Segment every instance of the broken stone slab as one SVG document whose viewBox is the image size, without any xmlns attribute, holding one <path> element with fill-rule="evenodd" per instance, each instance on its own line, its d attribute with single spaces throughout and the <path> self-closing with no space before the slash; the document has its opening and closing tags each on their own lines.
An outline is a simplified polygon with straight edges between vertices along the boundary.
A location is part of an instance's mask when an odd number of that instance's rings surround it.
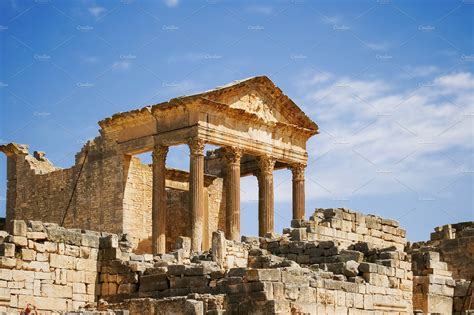
<svg viewBox="0 0 474 315">
<path fill-rule="evenodd" d="M 352 260 L 348 260 L 350 261 L 345 262 L 343 269 L 343 274 L 348 277 L 356 277 L 359 273 L 359 262 Z"/>
</svg>

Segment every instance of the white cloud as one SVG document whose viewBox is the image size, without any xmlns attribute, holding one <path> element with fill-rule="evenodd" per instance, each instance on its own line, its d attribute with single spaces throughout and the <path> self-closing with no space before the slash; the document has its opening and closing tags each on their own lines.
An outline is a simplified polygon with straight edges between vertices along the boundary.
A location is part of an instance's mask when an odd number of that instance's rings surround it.
<svg viewBox="0 0 474 315">
<path fill-rule="evenodd" d="M 302 108 L 320 125 L 320 134 L 315 136 L 308 144 L 309 163 L 307 171 L 307 197 L 345 199 L 360 195 L 387 194 L 410 191 L 419 198 L 446 192 L 443 187 L 463 174 L 462 171 L 473 171 L 462 152 L 471 152 L 474 148 L 474 130 L 473 126 L 474 106 L 474 74 L 467 72 L 447 74 L 432 78 L 430 85 L 400 91 L 396 85 L 385 80 L 355 79 L 328 74 L 324 86 L 317 80 L 309 84 L 307 72 L 297 79 L 302 97 Z M 291 181 L 285 184 L 281 191 L 291 191 Z M 291 200 L 291 196 L 282 193 L 280 197 Z"/>
<path fill-rule="evenodd" d="M 105 12 L 107 10 L 103 7 L 97 6 L 92 7 L 88 8 L 90 14 L 97 18 Z"/>
<path fill-rule="evenodd" d="M 179 5 L 179 0 L 164 0 L 165 5 L 169 7 L 175 7 Z"/>
<path fill-rule="evenodd" d="M 431 65 L 427 66 L 421 66 L 413 67 L 409 66 L 401 68 L 405 71 L 405 74 L 402 74 L 402 77 L 413 77 L 411 78 L 420 77 L 426 77 L 434 74 L 439 71 L 438 67 Z"/>
</svg>

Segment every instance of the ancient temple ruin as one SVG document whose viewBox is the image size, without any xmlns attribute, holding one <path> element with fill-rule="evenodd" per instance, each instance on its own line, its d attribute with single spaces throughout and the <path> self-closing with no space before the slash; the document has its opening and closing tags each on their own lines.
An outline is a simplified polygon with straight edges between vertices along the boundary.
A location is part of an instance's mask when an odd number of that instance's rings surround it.
<svg viewBox="0 0 474 315">
<path fill-rule="evenodd" d="M 43 314 L 197 314 L 394 314 L 474 314 L 474 221 L 436 227 L 428 242 L 407 243 L 405 231 L 396 220 L 369 215 L 343 208 L 316 209 L 305 215 L 304 173 L 308 158 L 306 144 L 309 138 L 318 133 L 318 126 L 265 76 L 235 82 L 203 93 L 175 98 L 163 103 L 115 115 L 99 122 L 101 135 L 86 144 L 76 156 L 75 165 L 65 169 L 56 168 L 40 150 L 30 154 L 27 145 L 11 143 L 0 146 L 0 150 L 7 155 L 7 196 L 6 231 L 0 231 L 0 314 L 15 314 L 29 305 Z M 274 211 L 273 172 L 276 168 L 292 171 L 293 186 L 292 220 L 280 235 L 274 231 Z M 259 236 L 240 236 L 240 177 L 250 175 L 257 176 L 259 193 L 258 214 Z M 189 145 L 189 171 L 166 168 L 166 157 L 170 146 Z M 141 162 L 137 155 L 152 151 L 152 163 L 148 165 Z M 205 152 L 205 144 L 213 145 L 216 149 Z"/>
<path fill-rule="evenodd" d="M 207 92 L 176 98 L 166 102 L 114 115 L 99 122 L 100 136 L 86 144 L 76 156 L 75 166 L 65 169 L 58 169 L 47 160 L 43 152 L 36 152 L 31 156 L 26 145 L 10 144 L 0 146 L 0 150 L 8 156 L 7 223 L 14 219 L 30 219 L 58 223 L 65 226 L 117 233 L 129 233 L 135 240 L 137 245 L 146 249 L 146 241 L 151 237 L 153 253 L 163 253 L 172 248 L 178 235 L 191 236 L 193 250 L 209 249 L 212 231 L 223 230 L 229 239 L 240 240 L 240 177 L 252 175 L 257 176 L 259 189 L 259 205 L 258 216 L 260 237 L 274 230 L 273 170 L 287 168 L 293 172 L 293 219 L 304 219 L 304 170 L 307 162 L 306 141 L 318 131 L 317 125 L 302 112 L 300 108 L 266 77 L 262 76 L 234 82 Z M 190 173 L 166 168 L 166 158 L 169 146 L 189 145 Z M 152 151 L 153 163 L 145 166 L 134 155 Z M 205 155 L 204 144 L 211 144 L 220 148 Z"/>
</svg>

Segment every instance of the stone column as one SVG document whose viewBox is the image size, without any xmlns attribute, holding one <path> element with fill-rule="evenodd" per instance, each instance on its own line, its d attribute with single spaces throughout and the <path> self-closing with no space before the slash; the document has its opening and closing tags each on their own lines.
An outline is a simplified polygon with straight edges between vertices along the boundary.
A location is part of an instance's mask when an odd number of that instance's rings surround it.
<svg viewBox="0 0 474 315">
<path fill-rule="evenodd" d="M 204 215 L 204 148 L 205 144 L 203 140 L 195 138 L 191 138 L 188 142 L 190 150 L 190 174 L 189 185 L 190 205 L 190 209 L 192 224 L 192 251 L 201 251 L 202 249 Z"/>
<path fill-rule="evenodd" d="M 167 210 L 166 197 L 166 187 L 165 183 L 166 177 L 166 158 L 168 151 L 168 147 L 166 146 L 156 145 L 152 153 L 153 164 L 152 167 L 153 182 L 152 193 L 152 251 L 154 255 L 158 254 L 162 254 L 166 252 L 166 214 Z"/>
<path fill-rule="evenodd" d="M 302 164 L 296 164 L 289 167 L 292 172 L 293 177 L 292 178 L 292 190 L 293 194 L 292 198 L 293 204 L 293 220 L 303 220 L 305 217 L 305 180 L 304 173 L 306 165 Z"/>
<path fill-rule="evenodd" d="M 257 174 L 259 190 L 259 236 L 263 236 L 269 232 L 274 232 L 274 194 L 273 175 L 273 171 L 275 163 L 275 159 L 271 157 L 267 156 L 261 156 L 257 157 L 257 161 L 259 168 L 258 174 Z"/>
<path fill-rule="evenodd" d="M 226 173 L 226 235 L 227 239 L 239 241 L 240 239 L 240 162 L 242 155 L 242 149 L 235 147 L 229 147 L 225 149 L 225 157 L 227 162 Z"/>
</svg>

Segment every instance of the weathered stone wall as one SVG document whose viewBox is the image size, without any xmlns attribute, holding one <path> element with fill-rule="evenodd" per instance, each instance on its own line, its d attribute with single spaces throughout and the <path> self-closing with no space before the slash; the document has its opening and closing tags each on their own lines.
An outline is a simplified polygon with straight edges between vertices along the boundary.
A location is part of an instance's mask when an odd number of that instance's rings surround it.
<svg viewBox="0 0 474 315">
<path fill-rule="evenodd" d="M 377 248 L 386 248 L 393 246 L 398 250 L 403 250 L 406 243 L 406 234 L 405 230 L 401 229 L 397 221 L 390 219 L 386 219 L 372 215 L 366 215 L 343 208 L 316 209 L 309 220 L 293 220 L 291 229 L 284 230 L 284 233 L 291 233 L 296 240 L 316 240 L 320 241 L 325 240 L 337 240 L 341 248 L 347 248 L 353 244 L 360 242 L 368 243 Z"/>
<path fill-rule="evenodd" d="M 452 273 L 454 279 L 464 279 L 469 280 L 474 279 L 474 222 L 463 222 L 465 223 L 451 224 L 435 228 L 435 232 L 432 233 L 430 241 L 426 243 L 419 243 L 425 246 L 429 246 L 434 248 L 441 254 L 441 260 L 448 264 L 448 268 Z"/>
<path fill-rule="evenodd" d="M 99 233 L 90 231 L 84 232 L 60 228 L 54 224 L 43 224 L 37 221 L 32 221 L 28 225 L 23 221 L 14 221 L 11 236 L 4 232 L 3 241 L 0 245 L 0 312 L 17 312 L 26 307 L 28 303 L 35 305 L 41 314 L 47 314 L 51 311 L 58 311 L 73 310 L 95 301 L 98 273 L 98 260 L 100 240 Z"/>
<path fill-rule="evenodd" d="M 138 157 L 120 154 L 111 142 L 100 137 L 86 144 L 82 151 L 76 155 L 76 165 L 67 169 L 57 169 L 44 157 L 44 153 L 35 153 L 35 157 L 28 153 L 27 147 L 12 145 L 3 146 L 1 151 L 8 152 L 8 187 L 7 222 L 14 219 L 25 220 L 36 220 L 60 224 L 71 199 L 64 224 L 65 227 L 78 228 L 115 233 L 126 233 L 132 235 L 132 241 L 139 252 L 151 252 L 151 237 L 152 174 L 151 165 L 143 164 Z M 167 239 L 167 249 L 171 250 L 178 236 L 188 236 L 191 230 L 191 217 L 189 213 L 188 172 L 167 169 L 167 231 L 170 235 Z M 225 199 L 223 187 L 223 179 L 206 175 L 206 201 L 207 209 L 205 223 L 204 250 L 209 248 L 213 230 L 225 230 Z M 78 176 L 84 160 L 86 161 L 80 176 Z M 71 194 L 77 179 L 75 195 Z"/>
<path fill-rule="evenodd" d="M 97 231 L 122 232 L 123 186 L 123 157 L 118 154 L 113 144 L 100 136 L 93 141 L 89 141 L 76 156 L 76 164 L 70 168 L 62 169 L 54 167 L 44 156 L 43 152 L 35 152 L 34 156 L 29 154 L 27 146 L 12 144 L 0 146 L 0 150 L 7 154 L 8 158 L 7 174 L 8 178 L 7 191 L 7 230 L 12 219 L 39 220 L 46 222 L 61 223 L 71 200 L 65 219 L 64 226 L 77 228 L 92 229 Z M 79 174 L 84 160 L 86 160 L 80 177 Z M 72 193 L 77 180 L 76 190 L 73 196 Z"/>
<path fill-rule="evenodd" d="M 412 268 L 414 273 L 413 304 L 414 309 L 426 313 L 434 313 L 451 314 L 453 310 L 453 299 L 455 283 L 452 277 L 452 273 L 448 271 L 447 264 L 441 261 L 439 253 L 430 251 L 417 251 L 412 253 Z"/>
<path fill-rule="evenodd" d="M 407 252 L 411 254 L 413 260 L 414 284 L 414 307 L 425 312 L 435 312 L 460 314 L 474 307 L 473 289 L 469 290 L 469 286 L 474 276 L 474 222 L 464 222 L 436 227 L 429 240 L 425 242 L 417 242 L 407 247 Z"/>
</svg>

